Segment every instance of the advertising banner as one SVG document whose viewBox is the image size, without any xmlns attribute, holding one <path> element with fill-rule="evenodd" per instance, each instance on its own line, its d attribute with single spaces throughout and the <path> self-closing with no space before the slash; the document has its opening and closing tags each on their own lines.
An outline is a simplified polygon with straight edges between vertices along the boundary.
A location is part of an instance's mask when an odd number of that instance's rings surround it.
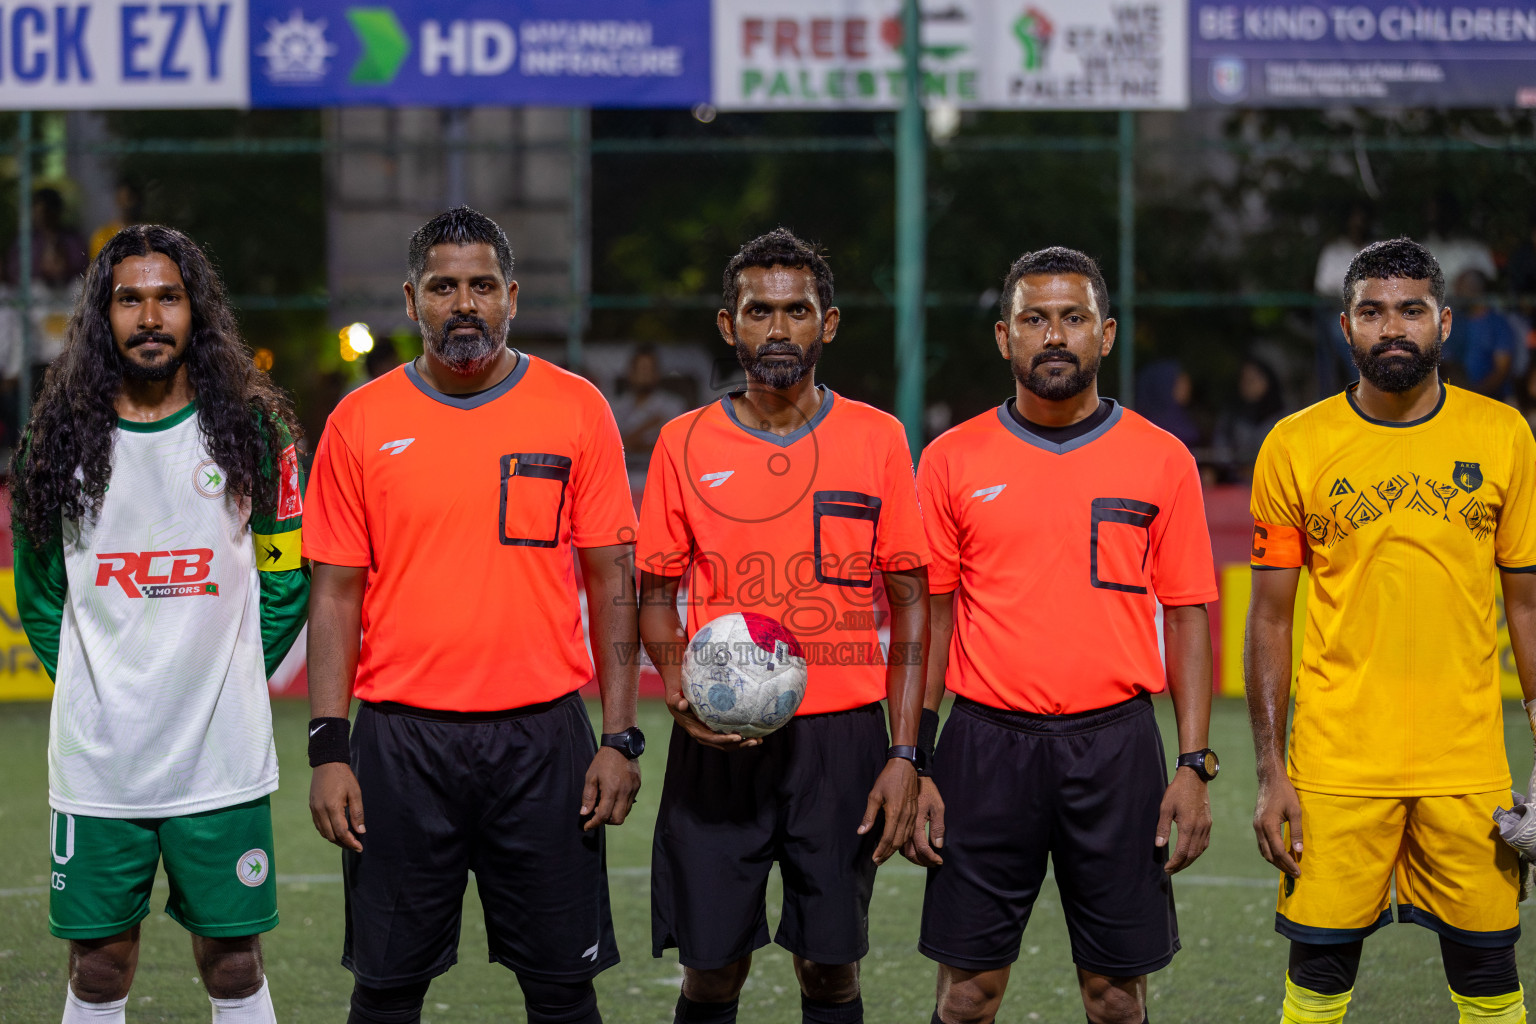
<svg viewBox="0 0 1536 1024">
<path fill-rule="evenodd" d="M 1191 92 L 1195 105 L 1227 105 L 1316 107 L 1338 104 L 1442 107 L 1536 107 L 1536 5 L 1477 6 L 1431 0 L 1404 3 L 1375 0 L 1345 4 L 1252 5 L 1211 3 L 1194 0 L 1190 18 Z"/>
<path fill-rule="evenodd" d="M 1186 6 L 1183 2 L 1125 2 L 1121 0 L 1034 0 L 1028 3 L 979 0 L 985 73 L 982 91 L 988 108 L 1076 109 L 1178 109 L 1187 105 Z"/>
<path fill-rule="evenodd" d="M 252 0 L 250 37 L 251 99 L 256 107 L 314 107 L 365 104 L 438 106 L 533 105 L 636 107 L 690 106 L 709 100 L 709 0 L 586 0 L 578 5 L 561 0 L 470 0 L 449 5 L 421 0 L 402 0 L 386 5 L 353 6 L 339 0 Z"/>
<path fill-rule="evenodd" d="M 926 0 L 921 4 L 923 89 L 926 101 L 970 108 L 1104 109 L 1181 107 L 1186 103 L 1186 4 L 1181 0 Z M 723 109 L 892 109 L 901 103 L 904 85 L 900 0 L 714 0 L 714 103 Z"/>
<path fill-rule="evenodd" d="M 248 14 L 245 0 L 202 0 L 198 2 L 154 2 L 150 0 L 65 0 L 49 3 L 0 4 L 0 110 L 247 107 L 249 78 L 246 60 Z"/>
</svg>

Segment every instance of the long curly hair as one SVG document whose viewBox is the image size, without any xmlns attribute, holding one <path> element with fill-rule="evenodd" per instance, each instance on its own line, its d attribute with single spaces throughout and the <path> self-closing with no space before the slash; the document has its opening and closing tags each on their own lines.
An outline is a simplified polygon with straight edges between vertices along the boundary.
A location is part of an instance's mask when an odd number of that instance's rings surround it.
<svg viewBox="0 0 1536 1024">
<path fill-rule="evenodd" d="M 300 438 L 289 397 L 257 368 L 239 332 L 222 282 L 207 255 L 184 233 L 158 224 L 123 228 L 94 258 L 86 272 L 82 291 L 69 322 L 63 352 L 52 365 L 12 462 L 10 486 L 12 529 L 36 547 L 55 539 L 62 520 L 89 521 L 99 516 L 110 478 L 113 440 L 118 418 L 115 403 L 123 384 L 123 364 L 108 320 L 114 266 L 126 258 L 161 253 L 178 265 L 192 309 L 192 331 L 183 359 L 198 406 L 197 420 L 204 445 L 226 476 L 226 494 L 251 500 L 253 513 L 271 513 L 278 500 L 278 459 L 285 448 Z"/>
</svg>

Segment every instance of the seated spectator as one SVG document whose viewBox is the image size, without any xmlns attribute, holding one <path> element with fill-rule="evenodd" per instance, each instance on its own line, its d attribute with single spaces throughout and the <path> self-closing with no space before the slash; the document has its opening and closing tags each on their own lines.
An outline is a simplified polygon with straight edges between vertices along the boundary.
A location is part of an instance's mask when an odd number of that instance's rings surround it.
<svg viewBox="0 0 1536 1024">
<path fill-rule="evenodd" d="M 119 179 L 114 192 L 115 216 L 110 220 L 100 225 L 92 235 L 89 244 L 89 254 L 91 259 L 123 228 L 144 222 L 142 210 L 143 198 L 141 190 L 131 180 Z"/>
<path fill-rule="evenodd" d="M 650 456 L 658 439 L 661 427 L 687 410 L 687 405 L 680 396 L 661 387 L 661 373 L 658 355 L 654 346 L 641 343 L 635 347 L 620 392 L 611 403 L 616 422 L 622 437 L 632 488 L 638 489 L 643 486 Z"/>
<path fill-rule="evenodd" d="M 1429 199 L 1425 214 L 1428 231 L 1423 243 L 1435 257 L 1440 266 L 1448 285 L 1454 283 L 1468 270 L 1479 270 L 1489 282 L 1497 277 L 1497 268 L 1490 247 L 1484 242 L 1469 236 L 1462 223 L 1459 204 L 1449 192 L 1443 192 Z"/>
<path fill-rule="evenodd" d="M 1314 313 L 1317 351 L 1318 398 L 1332 396 L 1346 383 L 1356 378 L 1350 350 L 1339 323 L 1344 278 L 1352 259 L 1370 240 L 1371 209 L 1363 200 L 1354 200 L 1349 205 L 1343 221 L 1343 234 L 1327 244 L 1320 253 L 1314 275 L 1314 292 L 1319 297 Z"/>
<path fill-rule="evenodd" d="M 1510 390 L 1510 377 L 1519 340 L 1505 315 L 1486 302 L 1487 279 L 1478 269 L 1467 269 L 1455 280 L 1452 299 L 1453 316 L 1452 331 L 1443 351 L 1443 360 L 1447 365 L 1447 376 L 1454 383 L 1494 398 L 1505 398 Z"/>
<path fill-rule="evenodd" d="M 62 288 L 73 284 L 84 274 L 88 261 L 85 239 L 77 232 L 63 224 L 64 200 L 58 189 L 43 187 L 34 192 L 32 210 L 33 228 L 31 252 L 32 279 L 51 288 Z M 19 282 L 20 270 L 20 243 L 12 245 L 6 268 L 6 281 Z"/>
<path fill-rule="evenodd" d="M 1136 379 L 1136 411 L 1157 426 L 1171 433 L 1188 447 L 1193 448 L 1201 443 L 1202 433 L 1192 412 L 1193 386 L 1191 379 L 1176 360 L 1156 360 L 1142 368 Z"/>
<path fill-rule="evenodd" d="M 1263 440 L 1285 413 L 1285 404 L 1278 375 L 1268 364 L 1254 357 L 1248 357 L 1239 372 L 1236 402 L 1218 417 L 1213 438 L 1213 444 L 1222 482 L 1251 483 L 1254 464 Z"/>
</svg>

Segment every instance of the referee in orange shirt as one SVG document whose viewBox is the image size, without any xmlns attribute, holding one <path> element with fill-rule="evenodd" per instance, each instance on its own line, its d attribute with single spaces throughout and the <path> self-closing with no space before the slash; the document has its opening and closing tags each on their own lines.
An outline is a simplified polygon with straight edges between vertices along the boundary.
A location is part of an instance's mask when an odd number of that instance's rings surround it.
<svg viewBox="0 0 1536 1024">
<path fill-rule="evenodd" d="M 940 436 L 922 456 L 917 480 L 930 547 L 931 632 L 925 716 L 934 715 L 946 686 L 957 697 L 920 797 L 918 830 L 904 852 L 930 869 L 919 948 L 940 964 L 936 1023 L 993 1022 L 1050 858 L 1062 900 L 1084 1005 L 1091 1024 L 1140 1024 L 1146 1020 L 1145 975 L 1168 964 L 1179 947 L 1170 878 L 1206 848 L 1211 818 L 1205 785 L 1218 768 L 1206 744 L 1211 694 L 1211 648 L 1205 603 L 1218 596 L 1196 464 L 1180 441 L 1097 392 L 1096 371 L 1116 340 L 1103 278 L 1093 259 L 1071 249 L 1051 248 L 1021 256 L 1005 279 L 995 341 L 1016 376 L 1016 397 Z M 1171 786 L 1149 693 L 1172 690 L 1182 754 Z M 1167 664 L 1159 656 L 1156 616 L 1161 605 Z M 1178 822 L 1178 844 L 1169 858 L 1170 822 Z"/>
<path fill-rule="evenodd" d="M 314 561 L 309 643 L 311 810 L 319 833 L 343 848 L 347 924 L 342 963 L 355 974 L 351 1024 L 417 1023 L 430 981 L 456 962 L 464 888 L 473 870 L 484 911 L 490 958 L 516 972 L 530 1024 L 596 1024 L 600 1019 L 591 978 L 618 961 L 604 869 L 603 824 L 622 824 L 637 791 L 643 738 L 635 725 L 637 666 L 619 655 L 637 636 L 633 570 L 635 521 L 618 430 L 604 397 L 585 380 L 505 345 L 517 298 L 510 247 L 499 226 L 462 206 L 430 220 L 411 238 L 405 304 L 424 337 L 424 355 L 349 394 L 331 415 L 315 454 L 304 555 Z M 577 690 L 595 674 L 584 642 L 575 561 L 586 587 L 605 728 L 599 748 Z M 362 702 L 350 740 L 346 715 L 353 695 Z"/>
</svg>

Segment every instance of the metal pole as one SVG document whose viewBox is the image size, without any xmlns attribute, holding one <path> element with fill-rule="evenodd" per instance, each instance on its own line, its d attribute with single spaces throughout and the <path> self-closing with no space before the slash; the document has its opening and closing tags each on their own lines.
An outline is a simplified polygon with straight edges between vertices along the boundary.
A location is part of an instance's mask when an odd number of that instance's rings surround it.
<svg viewBox="0 0 1536 1024">
<path fill-rule="evenodd" d="M 919 0 L 903 0 L 904 99 L 897 116 L 896 177 L 896 356 L 897 367 L 896 414 L 905 427 L 910 448 L 915 458 L 924 443 L 925 327 L 926 141 L 921 91 L 920 41 L 921 26 Z"/>
<path fill-rule="evenodd" d="M 576 373 L 583 363 L 583 337 L 587 307 L 586 270 L 588 245 L 586 200 L 587 176 L 590 153 L 587 126 L 587 112 L 580 108 L 571 108 L 569 115 L 570 174 L 569 223 L 570 236 L 569 261 L 569 303 L 566 354 L 567 368 Z"/>
<path fill-rule="evenodd" d="M 1134 408 L 1135 400 L 1135 184 L 1134 179 L 1135 115 L 1133 111 L 1124 110 L 1119 113 L 1118 153 L 1119 163 L 1119 235 L 1117 336 L 1120 402 L 1128 408 Z"/>
<path fill-rule="evenodd" d="M 17 385 L 17 431 L 25 430 L 30 418 L 30 406 L 32 387 L 32 266 L 33 262 L 32 185 L 32 111 L 21 111 L 18 118 L 17 148 L 18 166 L 17 200 L 18 208 L 18 258 L 17 305 L 20 324 L 20 367 Z"/>
</svg>

